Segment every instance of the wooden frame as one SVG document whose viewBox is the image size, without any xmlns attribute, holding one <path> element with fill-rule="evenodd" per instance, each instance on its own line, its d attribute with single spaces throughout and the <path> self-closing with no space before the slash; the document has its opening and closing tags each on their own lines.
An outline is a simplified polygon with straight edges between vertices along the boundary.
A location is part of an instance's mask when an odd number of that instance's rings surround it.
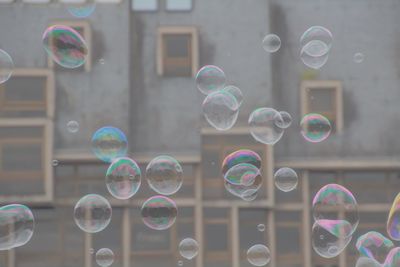
<svg viewBox="0 0 400 267">
<path fill-rule="evenodd" d="M 199 63 L 199 52 L 198 35 L 198 31 L 196 27 L 188 26 L 164 26 L 158 28 L 157 35 L 157 52 L 156 50 L 157 58 L 157 74 L 161 76 L 167 75 L 164 64 L 169 64 L 178 66 L 183 67 L 188 64 L 191 68 L 191 77 L 195 75 L 198 69 Z M 164 35 L 191 35 L 191 40 L 190 44 L 188 48 L 189 54 L 188 59 L 184 58 L 172 58 L 168 59 L 166 53 L 165 49 L 166 45 L 164 39 Z M 166 63 L 167 59 L 171 63 Z"/>
<path fill-rule="evenodd" d="M 55 95 L 54 74 L 51 70 L 47 69 L 13 69 L 13 78 L 24 77 L 42 77 L 46 78 L 46 83 L 44 90 L 44 97 L 43 101 L 10 101 L 6 99 L 5 94 L 5 88 L 7 88 L 7 83 L 0 85 L 0 111 L 33 111 L 44 110 L 48 118 L 53 118 L 55 110 L 54 109 Z"/>
<path fill-rule="evenodd" d="M 310 108 L 309 98 L 308 95 L 311 90 L 334 90 L 335 98 L 331 100 L 334 101 L 333 105 L 335 110 L 331 112 L 327 113 L 320 113 L 335 123 L 335 129 L 338 133 L 342 132 L 343 128 L 343 91 L 342 86 L 340 81 L 318 80 L 306 80 L 301 82 L 301 111 L 302 117 L 303 115 L 314 112 Z"/>
<path fill-rule="evenodd" d="M 88 52 L 87 56 L 86 61 L 83 66 L 83 67 L 86 73 L 87 72 L 91 71 L 92 63 L 92 33 L 90 25 L 88 21 L 84 20 L 59 20 L 61 21 L 56 21 L 52 22 L 49 26 L 54 25 L 63 25 L 68 26 L 75 29 L 82 29 L 83 34 L 82 35 L 82 36 L 86 43 L 88 47 Z M 55 69 L 56 64 L 49 56 L 47 59 L 48 67 L 52 69 Z"/>
</svg>

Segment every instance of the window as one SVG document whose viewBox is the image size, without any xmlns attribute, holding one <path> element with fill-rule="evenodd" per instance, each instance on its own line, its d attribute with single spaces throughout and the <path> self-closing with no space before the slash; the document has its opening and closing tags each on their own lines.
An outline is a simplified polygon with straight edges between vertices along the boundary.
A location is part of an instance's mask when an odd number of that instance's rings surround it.
<svg viewBox="0 0 400 267">
<path fill-rule="evenodd" d="M 188 11 L 192 10 L 192 0 L 166 0 L 166 10 L 171 11 Z"/>
<path fill-rule="evenodd" d="M 132 9 L 135 11 L 156 11 L 158 8 L 158 0 L 132 0 Z"/>
<path fill-rule="evenodd" d="M 86 43 L 88 47 L 88 52 L 87 56 L 86 61 L 83 66 L 76 69 L 72 69 L 73 70 L 80 70 L 85 69 L 83 70 L 87 72 L 91 70 L 92 53 L 91 44 L 92 35 L 90 25 L 87 21 L 83 21 L 76 20 L 72 21 L 56 21 L 51 24 L 52 25 L 63 25 L 68 26 L 74 29 L 75 30 L 82 36 Z M 48 58 L 48 64 L 49 68 L 54 68 L 57 70 L 67 70 L 71 71 L 71 69 L 69 69 L 64 68 L 55 63 L 49 56 Z"/>
<path fill-rule="evenodd" d="M 188 76 L 186 77 L 194 76 L 198 68 L 198 42 L 197 29 L 193 27 L 162 27 L 158 29 L 157 67 L 157 71 L 159 75 L 166 76 Z"/>
<path fill-rule="evenodd" d="M 331 123 L 333 130 L 337 132 L 341 132 L 343 128 L 343 116 L 342 89 L 341 82 L 337 81 L 303 81 L 301 85 L 301 111 L 303 116 L 309 113 L 318 113 L 326 117 Z"/>
</svg>

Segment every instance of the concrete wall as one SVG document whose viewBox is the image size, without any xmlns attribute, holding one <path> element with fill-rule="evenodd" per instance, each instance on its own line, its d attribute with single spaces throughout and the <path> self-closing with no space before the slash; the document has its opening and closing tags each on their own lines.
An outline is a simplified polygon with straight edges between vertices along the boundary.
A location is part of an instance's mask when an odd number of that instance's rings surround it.
<svg viewBox="0 0 400 267">
<path fill-rule="evenodd" d="M 90 141 L 92 133 L 98 128 L 105 125 L 112 125 L 120 128 L 129 135 L 129 55 L 129 4 L 126 0 L 119 4 L 98 4 L 95 11 L 88 19 L 92 28 L 93 41 L 92 45 L 93 61 L 92 72 L 72 71 L 59 68 L 55 71 L 56 87 L 55 145 L 55 149 L 78 149 L 86 152 L 90 152 Z M 59 4 L 30 4 L 15 3 L 11 4 L 1 4 L 0 11 L 0 48 L 8 52 L 12 57 L 17 68 L 47 68 L 47 56 L 42 45 L 42 35 L 49 23 L 55 20 L 71 20 L 76 19 L 69 14 L 65 5 Z M 76 134 L 69 133 L 66 128 L 66 123 L 71 120 L 77 120 L 80 125 L 80 131 Z M 105 65 L 99 64 L 101 58 L 105 59 Z"/>
</svg>

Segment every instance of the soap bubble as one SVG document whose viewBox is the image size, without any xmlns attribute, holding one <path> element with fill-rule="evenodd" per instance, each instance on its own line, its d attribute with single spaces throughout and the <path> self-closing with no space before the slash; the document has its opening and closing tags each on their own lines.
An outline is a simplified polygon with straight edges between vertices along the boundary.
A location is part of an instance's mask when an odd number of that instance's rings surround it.
<svg viewBox="0 0 400 267">
<path fill-rule="evenodd" d="M 367 257 L 376 261 L 383 263 L 384 260 L 385 262 L 386 256 L 394 245 L 392 241 L 388 239 L 378 232 L 371 231 L 359 237 L 356 243 L 356 247 L 362 257 Z"/>
<path fill-rule="evenodd" d="M 387 221 L 387 232 L 390 238 L 397 241 L 400 241 L 400 193 L 399 193 L 394 200 L 390 210 L 389 213 Z"/>
<path fill-rule="evenodd" d="M 266 227 L 265 226 L 264 224 L 258 224 L 257 226 L 257 230 L 261 232 L 264 232 Z"/>
<path fill-rule="evenodd" d="M 114 254 L 112 250 L 108 248 L 103 248 L 99 250 L 98 250 L 95 256 L 96 262 L 99 266 L 106 267 L 111 266 L 114 260 Z"/>
<path fill-rule="evenodd" d="M 253 165 L 257 168 L 259 169 L 261 168 L 262 160 L 260 156 L 255 152 L 251 150 L 245 149 L 240 149 L 226 156 L 223 162 L 222 163 L 222 174 L 225 175 L 227 171 L 233 167 L 234 166 L 243 163 L 247 163 Z"/>
<path fill-rule="evenodd" d="M 92 144 L 92 150 L 95 155 L 101 160 L 105 162 L 111 163 L 115 159 L 119 157 L 123 157 L 127 154 L 128 144 L 127 139 L 124 133 L 120 129 L 113 127 L 107 126 L 99 129 L 93 134 L 91 142 Z"/>
<path fill-rule="evenodd" d="M 10 204 L 12 205 L 7 205 L 0 208 L 0 250 L 7 250 L 25 245 L 31 238 L 33 234 L 35 222 L 34 217 L 30 209 L 26 206 L 18 204 Z"/>
<path fill-rule="evenodd" d="M 141 172 L 139 167 L 135 161 L 129 158 L 125 157 L 115 159 L 109 167 L 106 173 L 106 184 L 107 188 L 111 195 L 118 199 L 128 199 L 135 195 L 139 189 L 141 184 Z"/>
<path fill-rule="evenodd" d="M 387 256 L 385 261 L 383 265 L 385 267 L 396 267 L 400 266 L 400 247 L 396 247 L 392 249 Z"/>
<path fill-rule="evenodd" d="M 275 34 L 269 34 L 265 36 L 262 42 L 263 47 L 266 52 L 272 53 L 276 52 L 280 49 L 281 45 L 281 40 L 279 36 Z"/>
<path fill-rule="evenodd" d="M 359 220 L 358 205 L 356 200 L 352 193 L 349 190 L 342 186 L 337 184 L 328 184 L 321 188 L 314 197 L 312 204 L 313 214 L 314 219 L 323 221 L 325 226 L 329 225 L 333 230 L 335 235 L 347 237 L 352 235 L 358 226 Z M 339 212 L 344 214 L 341 217 Z"/>
<path fill-rule="evenodd" d="M 311 42 L 307 44 L 302 48 L 300 53 L 300 57 L 303 63 L 308 67 L 316 70 L 321 68 L 321 67 L 325 65 L 328 60 L 329 57 L 329 53 L 326 53 L 320 56 L 313 56 L 309 54 L 312 53 L 319 53 L 315 51 L 313 52 L 309 52 L 314 50 L 311 48 L 314 47 L 314 43 L 319 41 L 311 41 Z"/>
<path fill-rule="evenodd" d="M 164 230 L 170 228 L 175 222 L 177 215 L 177 207 L 174 201 L 164 196 L 153 196 L 145 201 L 141 209 L 141 214 L 144 224 L 150 228 L 156 230 Z"/>
<path fill-rule="evenodd" d="M 239 112 L 239 105 L 235 97 L 231 94 L 225 91 L 221 90 L 216 92 L 210 93 L 204 100 L 202 106 L 203 113 L 208 123 L 216 129 L 222 131 L 230 129 L 235 123 L 237 119 Z"/>
<path fill-rule="evenodd" d="M 58 166 L 59 162 L 59 161 L 55 159 L 55 160 L 52 161 L 52 166 L 54 167 Z"/>
<path fill-rule="evenodd" d="M 250 263 L 255 266 L 263 266 L 267 265 L 270 261 L 271 259 L 270 250 L 266 246 L 261 244 L 257 244 L 249 248 L 247 252 L 247 258 L 249 262 Z"/>
<path fill-rule="evenodd" d="M 105 59 L 101 58 L 100 60 L 99 58 L 99 63 L 102 65 L 106 64 L 105 63 Z"/>
<path fill-rule="evenodd" d="M 278 142 L 281 138 L 285 130 L 275 125 L 283 124 L 283 119 L 278 111 L 274 109 L 270 108 L 259 108 L 254 111 L 250 114 L 248 122 L 250 127 L 251 135 L 258 141 L 264 144 L 273 145 Z"/>
<path fill-rule="evenodd" d="M 364 54 L 363 54 L 359 52 L 358 52 L 354 54 L 353 59 L 355 63 L 362 63 L 364 59 Z"/>
<path fill-rule="evenodd" d="M 95 11 L 96 7 L 96 3 L 94 0 L 88 2 L 77 4 L 72 4 L 67 7 L 68 12 L 73 16 L 79 18 L 85 18 L 91 15 Z"/>
<path fill-rule="evenodd" d="M 297 186 L 298 182 L 298 178 L 297 174 L 294 170 L 290 168 L 285 167 L 277 170 L 274 175 L 275 183 L 276 187 L 280 190 L 284 192 L 288 192 L 294 190 Z"/>
<path fill-rule="evenodd" d="M 222 90 L 229 93 L 235 97 L 239 106 L 241 106 L 241 105 L 243 101 L 243 95 L 241 91 L 238 87 L 231 85 L 227 86 Z"/>
<path fill-rule="evenodd" d="M 198 255 L 199 247 L 197 241 L 191 238 L 186 238 L 182 240 L 179 245 L 179 251 L 181 256 L 189 260 L 190 260 L 197 256 Z"/>
<path fill-rule="evenodd" d="M 345 236 L 347 235 L 338 234 L 338 231 L 334 228 L 338 226 L 337 224 L 332 224 L 332 220 L 316 220 L 312 228 L 312 246 L 314 251 L 322 257 L 327 258 L 331 258 L 335 257 L 341 253 L 345 249 L 352 239 L 352 235 Z M 341 228 L 341 226 L 338 227 Z"/>
<path fill-rule="evenodd" d="M 163 155 L 155 158 L 150 161 L 146 168 L 146 178 L 149 185 L 151 189 L 160 194 L 165 195 L 171 195 L 177 192 L 181 188 L 183 181 L 183 171 L 181 166 L 177 160 L 169 156 Z"/>
<path fill-rule="evenodd" d="M 107 227 L 111 220 L 112 209 L 107 199 L 99 195 L 95 194 L 88 194 L 81 198 L 76 204 L 74 210 L 74 218 L 75 222 L 79 228 L 85 232 L 90 233 L 96 233 L 101 231 Z"/>
<path fill-rule="evenodd" d="M 333 39 L 332 33 L 327 29 L 325 27 L 319 26 L 312 26 L 304 32 L 300 39 L 301 48 L 311 41 L 316 41 L 314 40 L 320 41 L 326 44 L 328 48 L 328 50 L 331 48 Z"/>
<path fill-rule="evenodd" d="M 258 190 L 248 190 L 244 192 L 241 197 L 242 200 L 249 202 L 253 201 L 257 198 L 258 194 Z"/>
<path fill-rule="evenodd" d="M 284 129 L 288 128 L 291 124 L 292 122 L 292 118 L 290 114 L 288 112 L 284 111 L 280 111 L 279 114 L 281 115 L 282 119 L 283 120 L 279 120 L 275 121 L 276 126 L 278 126 L 280 128 Z"/>
<path fill-rule="evenodd" d="M 222 69 L 216 66 L 212 65 L 206 65 L 199 70 L 196 76 L 196 84 L 201 93 L 207 95 L 213 92 L 220 90 L 225 86 L 226 80 L 225 74 Z"/>
<path fill-rule="evenodd" d="M 90 248 L 89 251 L 90 254 L 93 254 L 94 253 L 94 249 L 92 248 Z"/>
<path fill-rule="evenodd" d="M 327 44 L 321 41 L 317 40 L 312 40 L 303 46 L 302 50 L 308 55 L 311 57 L 315 57 L 316 58 L 321 57 L 325 55 L 329 52 L 329 48 Z"/>
<path fill-rule="evenodd" d="M 11 76 L 13 71 L 14 65 L 13 61 L 11 57 L 8 53 L 3 50 L 0 49 L 0 84 L 1 84 L 7 81 Z"/>
<path fill-rule="evenodd" d="M 178 266 L 183 266 L 183 261 L 181 260 L 178 261 Z"/>
<path fill-rule="evenodd" d="M 79 123 L 75 121 L 69 121 L 67 124 L 67 130 L 71 133 L 77 133 L 79 130 Z"/>
<path fill-rule="evenodd" d="M 44 33 L 42 38 L 44 47 L 49 56 L 58 64 L 66 68 L 77 68 L 81 66 L 85 63 L 88 53 L 88 49 L 86 44 L 83 38 L 77 31 L 70 27 L 61 25 L 55 25 L 49 27 Z"/>
<path fill-rule="evenodd" d="M 240 185 L 249 186 L 253 184 L 257 176 L 260 176 L 260 172 L 258 168 L 251 164 L 245 163 L 241 163 L 234 166 L 228 170 L 224 176 L 224 179 L 229 183 L 235 185 Z"/>
<path fill-rule="evenodd" d="M 254 182 L 250 185 L 238 185 L 232 184 L 224 180 L 224 185 L 227 191 L 229 192 L 235 196 L 239 197 L 244 200 L 248 200 L 254 197 L 254 195 L 261 187 L 262 183 L 262 179 L 261 175 L 259 175 L 255 177 Z"/>
<path fill-rule="evenodd" d="M 311 113 L 304 116 L 300 123 L 301 129 L 301 133 L 303 137 L 305 140 L 310 142 L 315 143 L 321 142 L 328 138 L 331 132 L 332 128 L 330 123 L 328 119 L 321 115 L 319 114 Z"/>
<path fill-rule="evenodd" d="M 360 257 L 357 261 L 355 267 L 381 267 L 381 265 L 376 261 L 370 258 L 364 257 Z M 384 265 L 386 266 L 384 267 L 390 267 L 388 266 Z"/>
</svg>

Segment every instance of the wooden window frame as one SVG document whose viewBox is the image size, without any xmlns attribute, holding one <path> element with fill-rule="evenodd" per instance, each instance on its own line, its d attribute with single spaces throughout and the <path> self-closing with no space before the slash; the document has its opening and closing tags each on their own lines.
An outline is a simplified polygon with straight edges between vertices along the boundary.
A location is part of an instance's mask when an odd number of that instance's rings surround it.
<svg viewBox="0 0 400 267">
<path fill-rule="evenodd" d="M 156 50 L 157 58 L 157 74 L 161 76 L 165 76 L 164 64 L 165 56 L 164 50 L 165 44 L 164 39 L 164 35 L 173 34 L 188 34 L 192 36 L 191 47 L 190 49 L 191 53 L 191 76 L 194 77 L 198 69 L 199 63 L 199 54 L 198 35 L 198 31 L 196 27 L 192 26 L 163 26 L 158 28 L 157 35 L 157 52 Z M 181 77 L 180 75 L 176 77 Z"/>
<path fill-rule="evenodd" d="M 86 60 L 84 64 L 83 65 L 84 71 L 87 72 L 91 71 L 92 65 L 92 31 L 89 22 L 85 20 L 59 20 L 61 21 L 56 21 L 52 22 L 49 26 L 58 25 L 63 25 L 68 26 L 72 28 L 76 28 L 79 27 L 83 29 L 83 33 L 82 36 L 86 43 L 88 50 L 88 52 Z M 47 59 L 47 63 L 49 68 L 51 69 L 55 69 L 56 64 L 48 55 Z"/>
<path fill-rule="evenodd" d="M 306 80 L 302 82 L 300 87 L 301 89 L 301 111 L 302 117 L 307 114 L 311 112 L 309 107 L 308 94 L 310 89 L 313 90 L 319 89 L 322 90 L 330 90 L 334 89 L 335 91 L 334 115 L 335 119 L 335 129 L 337 133 L 342 132 L 343 128 L 343 90 L 341 81 L 331 80 Z"/>
</svg>

